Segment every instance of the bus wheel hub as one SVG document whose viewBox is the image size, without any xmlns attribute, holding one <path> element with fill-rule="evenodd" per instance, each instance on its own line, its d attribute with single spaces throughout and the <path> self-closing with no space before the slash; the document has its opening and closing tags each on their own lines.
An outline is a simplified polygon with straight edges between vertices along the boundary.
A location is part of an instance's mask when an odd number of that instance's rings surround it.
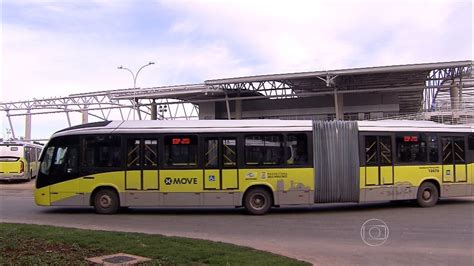
<svg viewBox="0 0 474 266">
<path fill-rule="evenodd" d="M 258 195 L 256 195 L 253 200 L 252 203 L 252 204 L 254 207 L 255 208 L 262 208 L 264 204 L 265 201 L 262 196 Z"/>
<path fill-rule="evenodd" d="M 111 198 L 107 195 L 103 195 L 100 199 L 100 204 L 105 208 L 110 207 L 112 199 L 111 201 Z"/>
<path fill-rule="evenodd" d="M 429 190 L 425 190 L 423 193 L 423 199 L 425 200 L 429 200 L 431 197 L 431 192 Z"/>
</svg>

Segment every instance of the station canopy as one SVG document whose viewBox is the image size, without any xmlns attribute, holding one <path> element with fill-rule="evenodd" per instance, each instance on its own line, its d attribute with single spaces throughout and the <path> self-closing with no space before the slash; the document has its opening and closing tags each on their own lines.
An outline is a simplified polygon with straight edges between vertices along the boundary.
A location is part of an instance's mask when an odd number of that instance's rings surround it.
<svg viewBox="0 0 474 266">
<path fill-rule="evenodd" d="M 397 92 L 400 105 L 400 113 L 413 113 L 418 112 L 422 109 L 429 109 L 435 101 L 437 96 L 449 90 L 449 86 L 446 82 L 456 78 L 461 79 L 472 80 L 472 61 L 455 61 L 447 62 L 386 66 L 305 72 L 261 75 L 205 80 L 203 84 L 184 85 L 132 90 L 110 91 L 113 99 L 128 99 L 132 98 L 149 99 L 172 98 L 194 103 L 213 101 L 234 100 L 238 99 L 245 100 L 268 98 L 272 99 L 279 98 L 311 97 L 324 95 L 377 92 Z M 469 91 L 473 84 L 465 86 L 465 91 Z"/>
</svg>

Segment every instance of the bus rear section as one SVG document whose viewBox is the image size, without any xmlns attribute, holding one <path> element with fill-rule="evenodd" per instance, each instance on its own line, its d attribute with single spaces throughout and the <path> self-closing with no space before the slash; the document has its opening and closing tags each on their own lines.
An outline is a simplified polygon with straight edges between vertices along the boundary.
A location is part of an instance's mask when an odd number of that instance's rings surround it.
<svg viewBox="0 0 474 266">
<path fill-rule="evenodd" d="M 25 173 L 25 166 L 26 162 L 23 157 L 23 146 L 19 145 L 14 145 L 2 144 L 0 147 L 0 180 L 4 181 L 17 180 L 25 180 L 29 178 Z"/>
<path fill-rule="evenodd" d="M 361 121 L 357 122 L 343 121 L 324 122 L 320 121 L 313 121 L 315 185 L 314 197 L 315 203 L 345 202 L 367 202 L 405 200 L 414 200 L 422 207 L 430 207 L 435 205 L 440 198 L 474 196 L 474 136 L 472 127 L 464 125 L 444 125 L 429 121 Z"/>
<path fill-rule="evenodd" d="M 31 146 L 23 143 L 15 142 L 4 142 L 0 144 L 0 181 L 27 180 L 33 179 L 36 175 L 39 163 L 38 160 L 39 153 L 41 152 L 41 147 Z"/>
</svg>

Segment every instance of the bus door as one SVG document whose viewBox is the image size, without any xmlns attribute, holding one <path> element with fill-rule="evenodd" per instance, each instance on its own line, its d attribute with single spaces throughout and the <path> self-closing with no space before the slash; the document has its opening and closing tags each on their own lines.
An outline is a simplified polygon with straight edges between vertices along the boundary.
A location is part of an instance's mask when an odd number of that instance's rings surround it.
<svg viewBox="0 0 474 266">
<path fill-rule="evenodd" d="M 393 167 L 392 152 L 392 136 L 365 136 L 365 186 L 376 186 L 393 185 L 394 183 Z"/>
<path fill-rule="evenodd" d="M 205 144 L 204 155 L 205 161 L 204 168 L 204 190 L 231 190 L 239 188 L 237 162 L 237 142 L 235 138 L 205 138 Z"/>
<path fill-rule="evenodd" d="M 132 138 L 127 140 L 127 166 L 125 176 L 125 188 L 128 190 L 159 190 L 159 185 L 158 156 L 158 139 L 144 139 Z"/>
<path fill-rule="evenodd" d="M 441 136 L 442 151 L 443 173 L 443 183 L 450 183 L 467 182 L 467 171 L 465 145 L 465 141 L 463 136 Z"/>
</svg>

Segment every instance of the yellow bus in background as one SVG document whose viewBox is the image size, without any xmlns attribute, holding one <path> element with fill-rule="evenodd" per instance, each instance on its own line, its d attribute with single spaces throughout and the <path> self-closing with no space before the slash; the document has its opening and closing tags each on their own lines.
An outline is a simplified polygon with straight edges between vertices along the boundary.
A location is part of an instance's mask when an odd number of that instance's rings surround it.
<svg viewBox="0 0 474 266">
<path fill-rule="evenodd" d="M 0 181 L 29 180 L 36 177 L 38 171 L 40 154 L 42 149 L 42 145 L 35 143 L 20 141 L 0 141 Z"/>
<path fill-rule="evenodd" d="M 44 206 L 93 206 L 97 213 L 116 213 L 120 207 L 151 207 L 212 206 L 243 207 L 253 214 L 264 214 L 272 207 L 295 206 L 309 206 L 316 203 L 413 200 L 423 207 L 434 206 L 439 198 L 474 195 L 474 135 L 472 126 L 453 126 L 424 121 L 363 121 L 355 122 L 337 121 L 331 122 L 292 120 L 202 120 L 198 121 L 105 121 L 76 126 L 56 132 L 45 147 L 40 160 L 41 164 L 36 183 L 35 198 L 37 204 Z"/>
</svg>

